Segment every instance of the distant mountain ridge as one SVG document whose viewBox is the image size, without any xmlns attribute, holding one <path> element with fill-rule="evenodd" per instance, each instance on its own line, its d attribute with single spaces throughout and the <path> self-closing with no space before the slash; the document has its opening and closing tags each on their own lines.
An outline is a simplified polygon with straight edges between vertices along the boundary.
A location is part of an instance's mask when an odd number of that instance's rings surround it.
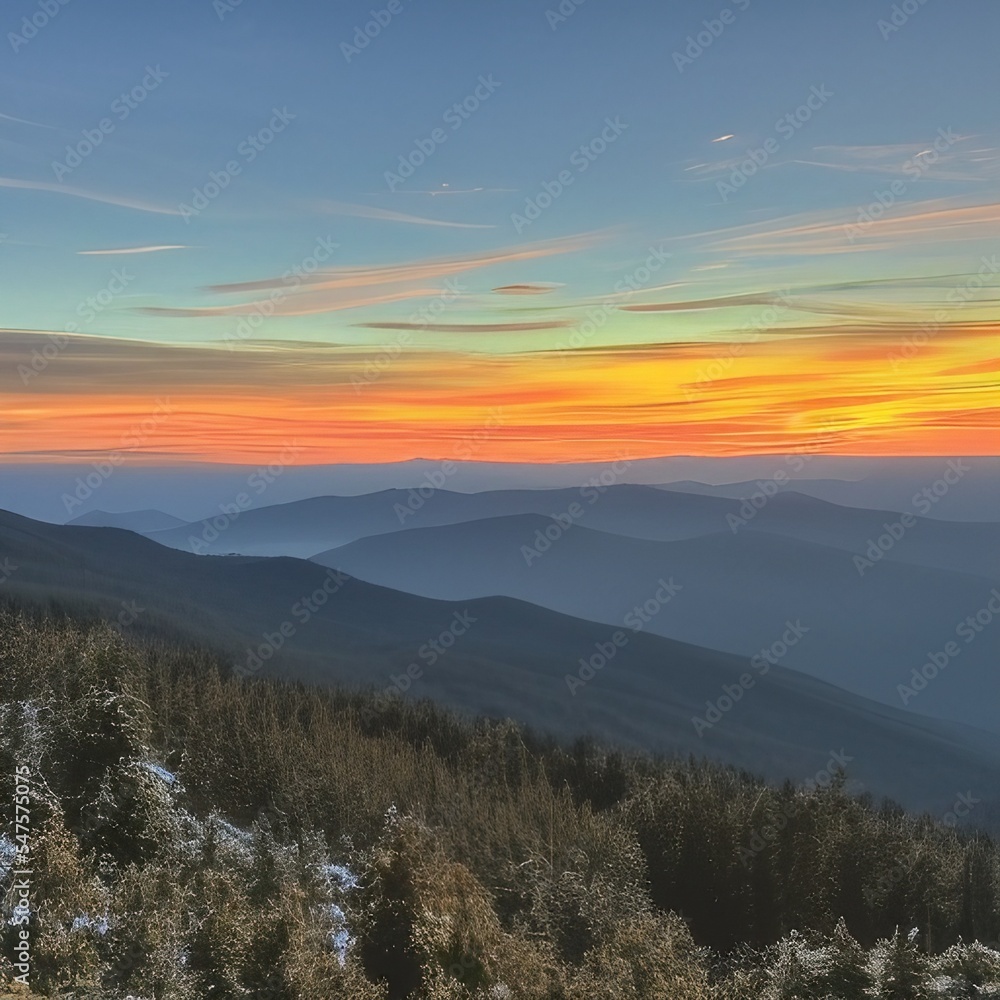
<svg viewBox="0 0 1000 1000">
<path fill-rule="evenodd" d="M 717 459 L 686 456 L 632 459 L 621 482 L 654 485 L 700 482 L 704 484 L 747 483 L 775 478 L 779 472 L 792 472 L 797 489 L 831 501 L 878 509 L 905 509 L 915 491 L 936 480 L 951 457 L 876 457 L 810 455 L 757 455 Z M 101 487 L 100 506 L 123 510 L 159 507 L 168 494 L 171 498 L 170 512 L 191 521 L 198 519 L 241 492 L 258 469 L 253 466 L 152 467 L 125 465 Z M 415 460 L 389 464 L 349 464 L 288 468 L 268 487 L 266 503 L 279 504 L 322 495 L 360 496 L 388 489 L 406 489 L 424 486 L 442 467 L 442 461 Z M 450 470 L 447 488 L 461 493 L 510 489 L 543 490 L 575 488 L 607 471 L 607 463 L 547 463 L 542 465 L 457 461 Z M 0 507 L 54 522 L 66 520 L 63 497 L 77 478 L 93 473 L 92 465 L 83 462 L 73 465 L 0 465 Z M 934 509 L 933 516 L 954 520 L 1000 520 L 1000 457 L 964 458 L 974 471 Z"/>
<path fill-rule="evenodd" d="M 727 531 L 671 542 L 643 540 L 594 531 L 582 521 L 567 528 L 539 515 L 518 515 L 370 537 L 315 557 L 317 562 L 374 583 L 433 598 L 458 600 L 503 594 L 563 613 L 614 626 L 649 601 L 666 579 L 680 589 L 675 599 L 656 609 L 645 627 L 650 633 L 751 658 L 775 643 L 789 620 L 802 622 L 807 632 L 801 641 L 781 651 L 781 663 L 888 705 L 902 705 L 898 687 L 950 641 L 959 640 L 962 664 L 936 678 L 928 695 L 906 700 L 912 710 L 1000 731 L 993 706 L 1000 702 L 1000 626 L 979 628 L 971 642 L 955 634 L 960 623 L 989 605 L 1000 581 L 943 568 L 887 559 L 860 573 L 853 553 L 829 545 L 759 530 Z"/>
<path fill-rule="evenodd" d="M 148 533 L 181 527 L 186 523 L 182 519 L 158 510 L 148 510 L 130 511 L 115 513 L 99 510 L 91 511 L 68 522 L 71 525 L 95 527 L 116 527 L 140 533 Z"/>
<path fill-rule="evenodd" d="M 330 548 L 373 535 L 391 533 L 419 526 L 435 526 L 511 514 L 557 514 L 579 505 L 588 511 L 588 522 L 598 528 L 635 537 L 677 539 L 717 530 L 734 506 L 731 500 L 664 493 L 649 487 L 620 485 L 600 490 L 596 487 L 555 490 L 515 490 L 468 494 L 439 490 L 390 490 L 363 496 L 344 497 L 326 496 L 279 505 L 242 509 L 234 502 L 223 504 L 217 516 L 149 536 L 162 544 L 202 554 L 207 552 L 310 557 Z"/>
<path fill-rule="evenodd" d="M 596 530 L 655 541 L 675 541 L 726 531 L 736 534 L 749 529 L 838 547 L 859 555 L 878 551 L 881 536 L 908 517 L 900 544 L 882 545 L 882 555 L 890 559 L 1000 579 L 1000 522 L 952 522 L 906 513 L 847 506 L 811 497 L 786 486 L 766 495 L 760 490 L 737 498 L 621 484 L 601 489 L 593 487 L 561 490 L 510 490 L 471 494 L 439 491 L 390 490 L 364 496 L 326 496 L 270 506 L 241 508 L 235 500 L 222 504 L 218 513 L 204 520 L 159 531 L 137 529 L 162 544 L 199 554 L 289 555 L 305 559 L 369 536 L 521 514 L 559 516 L 580 508 L 574 522 Z M 130 527 L 124 520 L 114 526 Z"/>
</svg>

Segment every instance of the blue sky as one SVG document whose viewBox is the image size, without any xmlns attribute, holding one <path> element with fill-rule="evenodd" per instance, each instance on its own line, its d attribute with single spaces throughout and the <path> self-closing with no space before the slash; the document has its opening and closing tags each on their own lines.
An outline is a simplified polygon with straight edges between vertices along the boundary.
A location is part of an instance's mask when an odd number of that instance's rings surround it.
<svg viewBox="0 0 1000 1000">
<path fill-rule="evenodd" d="M 490 249 L 515 242 L 509 216 L 566 166 L 572 151 L 598 134 L 607 115 L 628 123 L 627 131 L 523 236 L 535 240 L 622 225 L 635 235 L 634 244 L 802 211 L 858 204 L 869 199 L 879 177 L 790 164 L 762 171 L 726 205 L 711 180 L 693 181 L 684 166 L 722 156 L 709 140 L 733 132 L 729 155 L 773 136 L 775 122 L 824 83 L 835 96 L 781 148 L 779 159 L 813 159 L 812 147 L 926 143 L 944 126 L 966 133 L 987 132 L 995 119 L 994 74 L 969 69 L 993 65 L 1000 8 L 983 0 L 928 0 L 886 41 L 875 24 L 893 5 L 850 0 L 840 3 L 731 3 L 734 19 L 704 53 L 679 73 L 672 56 L 726 5 L 585 2 L 553 30 L 545 1 L 463 4 L 409 0 L 365 50 L 347 60 L 340 49 L 368 19 L 370 4 L 246 0 L 221 16 L 210 0 L 137 5 L 109 0 L 72 0 L 16 54 L 8 42 L 0 63 L 5 97 L 0 113 L 52 126 L 44 129 L 0 120 L 5 176 L 54 182 L 52 163 L 105 116 L 117 96 L 141 83 L 148 64 L 170 74 L 63 184 L 176 208 L 231 159 L 240 142 L 267 123 L 274 107 L 287 108 L 297 118 L 218 200 L 192 223 L 42 192 L 2 191 L 2 227 L 19 246 L 4 251 L 4 268 L 15 289 L 5 321 L 15 326 L 56 325 L 107 270 L 105 259 L 71 260 L 77 249 L 182 243 L 204 248 L 145 261 L 129 293 L 150 300 L 182 295 L 205 281 L 236 281 L 299 261 L 320 235 L 337 239 L 345 265 Z M 485 76 L 491 74 L 502 85 L 397 192 L 389 194 L 383 175 Z M 357 203 L 414 215 L 495 226 L 480 231 L 385 223 L 310 212 L 319 200 Z M 13 32 L 39 5 L 21 0 L 4 5 L 3 28 Z M 447 184 L 455 188 L 512 189 L 446 198 L 413 194 Z M 954 182 L 921 182 L 922 199 L 961 193 Z M 551 264 L 552 281 L 584 265 L 576 259 Z M 118 317 L 109 326 L 139 330 L 135 318 Z M 616 252 L 602 251 L 612 267 Z"/>
<path fill-rule="evenodd" d="M 991 205 L 1000 163 L 995 121 L 995 49 L 1000 7 L 989 0 L 818 3 L 742 0 L 684 5 L 533 0 L 464 4 L 417 0 L 358 3 L 197 0 L 137 4 L 104 0 L 10 0 L 2 13 L 0 133 L 0 260 L 6 280 L 1 325 L 14 331 L 59 331 L 164 344 L 204 344 L 228 337 L 253 303 L 226 305 L 307 259 L 320 240 L 338 244 L 323 266 L 344 285 L 355 270 L 472 260 L 447 311 L 456 330 L 424 329 L 416 348 L 467 351 L 471 324 L 480 324 L 473 350 L 499 353 L 560 350 L 562 332 L 658 247 L 671 258 L 646 285 L 656 316 L 615 317 L 589 346 L 716 340 L 744 321 L 699 303 L 780 289 L 972 274 L 996 239 Z M 268 341 L 378 346 L 427 299 L 441 295 L 440 272 L 399 287 L 384 279 L 286 304 L 267 324 Z M 891 182 L 900 184 L 888 221 L 845 246 L 842 229 Z M 443 138 L 409 179 L 393 186 L 385 176 L 438 128 Z M 195 217 L 182 209 L 234 161 L 240 169 Z M 367 47 L 344 54 L 375 11 L 393 10 Z M 563 174 L 570 182 L 528 225 L 526 208 Z M 99 145 L 77 162 L 68 154 L 103 122 L 110 123 Z M 882 295 L 878 308 L 922 302 L 908 284 Z M 459 120 L 448 110 L 474 93 L 492 80 L 479 106 Z M 247 137 L 280 120 L 283 128 L 247 156 Z M 504 285 L 531 286 L 531 297 L 494 295 Z M 766 151 L 760 170 L 741 167 L 751 150 Z M 920 221 L 944 211 L 941 238 Z M 706 37 L 706 21 L 717 31 L 701 53 L 688 40 Z M 142 95 L 124 115 L 120 97 L 136 87 Z M 856 288 L 840 320 L 857 315 Z M 28 39 L 26 17 L 42 26 Z"/>
</svg>

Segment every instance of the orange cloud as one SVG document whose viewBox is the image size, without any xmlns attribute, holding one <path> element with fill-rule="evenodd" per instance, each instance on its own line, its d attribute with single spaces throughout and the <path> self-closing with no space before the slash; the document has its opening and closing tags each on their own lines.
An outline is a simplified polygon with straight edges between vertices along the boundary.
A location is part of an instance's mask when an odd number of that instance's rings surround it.
<svg viewBox="0 0 1000 1000">
<path fill-rule="evenodd" d="M 835 254 L 875 250 L 905 249 L 914 245 L 996 239 L 1000 233 L 1000 203 L 968 205 L 944 199 L 920 202 L 909 206 L 899 206 L 858 226 L 862 206 L 847 211 L 803 214 L 768 224 L 756 224 L 703 234 L 699 237 L 715 237 L 707 244 L 710 249 L 732 255 L 764 255 Z"/>
<path fill-rule="evenodd" d="M 260 462 L 295 440 L 302 464 L 397 461 L 415 457 L 454 458 L 463 442 L 477 441 L 476 458 L 489 461 L 577 461 L 670 454 L 723 455 L 804 451 L 867 455 L 995 454 L 1000 436 L 1000 368 L 995 349 L 1000 323 L 945 323 L 923 346 L 904 352 L 905 327 L 844 337 L 839 330 L 811 331 L 812 335 L 739 343 L 691 342 L 498 355 L 412 349 L 390 353 L 384 349 L 312 343 L 259 343 L 233 350 L 217 345 L 166 345 L 97 337 L 76 337 L 46 368 L 23 385 L 16 368 L 48 335 L 14 330 L 0 334 L 0 385 L 5 397 L 0 453 L 23 462 L 105 455 L 124 448 L 130 461 Z M 136 446 L 125 448 L 122 441 L 167 398 L 172 410 Z"/>
</svg>

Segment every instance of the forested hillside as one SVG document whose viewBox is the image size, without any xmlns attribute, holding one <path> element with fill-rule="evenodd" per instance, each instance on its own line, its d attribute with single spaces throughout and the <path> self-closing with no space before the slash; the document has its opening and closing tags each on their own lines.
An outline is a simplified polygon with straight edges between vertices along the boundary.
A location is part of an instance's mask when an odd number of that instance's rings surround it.
<svg viewBox="0 0 1000 1000">
<path fill-rule="evenodd" d="M 507 722 L 465 719 L 425 704 L 230 676 L 228 665 L 197 649 L 132 643 L 108 625 L 0 613 L 0 887 L 4 907 L 2 984 L 15 978 L 14 949 L 27 928 L 33 992 L 97 998 L 413 998 L 418 1000 L 585 998 L 906 998 L 1000 996 L 1000 953 L 982 944 L 1000 938 L 1000 854 L 989 838 L 885 805 L 849 797 L 836 760 L 807 787 L 775 787 L 716 765 L 624 754 L 585 742 L 566 747 Z M 27 846 L 13 824 L 18 782 L 29 785 Z M 29 903 L 23 906 L 16 871 L 31 869 Z"/>
</svg>

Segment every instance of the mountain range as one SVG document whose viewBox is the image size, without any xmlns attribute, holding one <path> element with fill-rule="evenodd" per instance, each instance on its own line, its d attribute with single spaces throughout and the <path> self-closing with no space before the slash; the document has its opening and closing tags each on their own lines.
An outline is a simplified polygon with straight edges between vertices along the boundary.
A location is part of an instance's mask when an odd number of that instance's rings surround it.
<svg viewBox="0 0 1000 1000">
<path fill-rule="evenodd" d="M 17 603 L 101 614 L 136 634 L 172 636 L 215 647 L 248 681 L 263 671 L 314 683 L 375 686 L 386 697 L 427 697 L 475 713 L 508 716 L 570 739 L 585 733 L 628 746 L 722 759 L 776 779 L 806 780 L 825 771 L 831 760 L 845 760 L 850 778 L 876 795 L 890 795 L 912 807 L 943 811 L 967 788 L 988 804 L 1000 773 L 1000 739 L 979 729 L 926 718 L 868 700 L 778 663 L 764 671 L 749 669 L 745 657 L 658 636 L 643 627 L 614 628 L 501 595 L 444 602 L 368 583 L 308 561 L 287 557 L 199 556 L 167 548 L 135 533 L 116 528 L 52 525 L 0 512 L 0 554 L 9 570 L 2 592 Z"/>
</svg>

